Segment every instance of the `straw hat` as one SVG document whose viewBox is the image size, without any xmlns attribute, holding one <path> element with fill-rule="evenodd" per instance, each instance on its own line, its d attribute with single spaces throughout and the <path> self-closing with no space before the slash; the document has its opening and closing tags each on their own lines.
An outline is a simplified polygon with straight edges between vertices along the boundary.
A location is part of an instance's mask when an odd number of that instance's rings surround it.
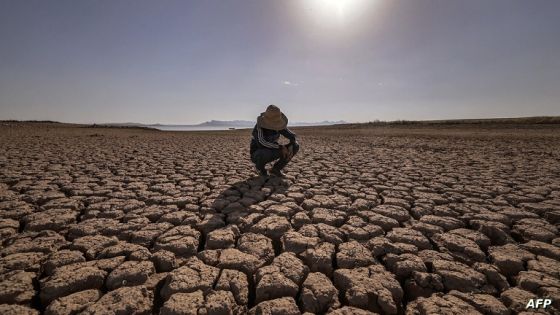
<svg viewBox="0 0 560 315">
<path fill-rule="evenodd" d="M 280 130 L 285 129 L 288 123 L 288 119 L 280 110 L 277 106 L 273 105 L 269 105 L 266 110 L 266 111 L 262 113 L 257 119 L 257 124 L 261 127 L 267 129 L 276 130 Z"/>
</svg>

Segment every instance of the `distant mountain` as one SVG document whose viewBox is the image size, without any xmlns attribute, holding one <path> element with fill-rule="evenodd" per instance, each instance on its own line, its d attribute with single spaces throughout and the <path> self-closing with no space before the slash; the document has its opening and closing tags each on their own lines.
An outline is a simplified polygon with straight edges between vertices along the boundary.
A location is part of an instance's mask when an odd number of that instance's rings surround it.
<svg viewBox="0 0 560 315">
<path fill-rule="evenodd" d="M 192 126 L 202 126 L 223 127 L 253 127 L 256 123 L 255 121 L 239 120 L 228 121 L 214 120 L 209 121 L 199 124 Z M 337 121 L 332 121 L 310 122 L 290 122 L 289 125 L 292 126 L 307 126 L 324 125 L 343 124 L 348 123 L 342 120 Z"/>
<path fill-rule="evenodd" d="M 199 124 L 193 126 L 201 126 L 224 127 L 252 127 L 255 125 L 255 121 L 240 120 L 226 121 L 216 120 L 212 120 Z M 305 126 L 324 125 L 343 124 L 347 122 L 341 120 L 339 121 L 332 121 L 310 122 L 290 122 L 289 125 L 292 126 Z"/>
<path fill-rule="evenodd" d="M 107 126 L 130 127 L 149 127 L 153 128 L 164 127 L 186 127 L 184 128 L 193 127 L 220 127 L 243 128 L 249 128 L 254 126 L 256 122 L 255 121 L 239 120 L 224 121 L 220 120 L 211 120 L 198 124 L 159 124 L 161 123 L 153 124 L 145 124 L 128 122 L 126 123 L 113 123 L 99 124 Z M 348 123 L 342 120 L 337 121 L 332 121 L 310 122 L 290 122 L 288 126 L 314 126 L 325 125 L 344 124 Z"/>
<path fill-rule="evenodd" d="M 215 120 L 211 120 L 206 122 L 204 122 L 193 126 L 198 126 L 203 127 L 201 126 L 222 127 L 250 127 L 254 126 L 255 122 L 253 121 L 239 120 L 227 121 Z"/>
<path fill-rule="evenodd" d="M 292 126 L 311 126 L 328 125 L 343 124 L 347 124 L 348 122 L 341 120 L 337 121 L 331 121 L 311 122 L 290 122 L 289 125 Z"/>
</svg>

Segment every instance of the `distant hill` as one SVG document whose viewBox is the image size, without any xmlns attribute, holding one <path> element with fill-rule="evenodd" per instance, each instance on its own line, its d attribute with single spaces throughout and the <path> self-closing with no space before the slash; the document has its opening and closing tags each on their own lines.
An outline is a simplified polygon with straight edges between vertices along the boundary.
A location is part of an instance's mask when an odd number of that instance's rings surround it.
<svg viewBox="0 0 560 315">
<path fill-rule="evenodd" d="M 152 124 L 130 123 L 132 122 L 124 123 L 111 123 L 99 124 L 109 126 L 128 127 L 148 127 L 152 128 L 167 127 L 183 127 L 187 128 L 192 127 L 220 127 L 243 128 L 249 128 L 254 126 L 256 122 L 255 121 L 239 120 L 232 120 L 228 121 L 218 120 L 212 120 L 197 124 Z M 343 124 L 347 124 L 347 122 L 341 120 L 339 121 L 332 121 L 310 122 L 290 122 L 288 126 L 315 126 L 326 125 Z"/>
<path fill-rule="evenodd" d="M 251 121 L 241 120 L 226 121 L 216 120 L 210 120 L 193 126 L 204 127 L 202 126 L 215 127 L 250 127 L 254 126 L 255 122 Z"/>
<path fill-rule="evenodd" d="M 254 121 L 238 120 L 228 121 L 212 120 L 193 126 L 214 126 L 219 127 L 217 126 L 230 127 L 253 127 L 256 122 Z M 346 124 L 347 122 L 341 120 L 339 121 L 332 121 L 310 122 L 289 122 L 289 126 L 304 126 L 325 125 L 342 124 Z"/>
<path fill-rule="evenodd" d="M 294 126 L 312 126 L 329 125 L 344 124 L 348 124 L 348 122 L 341 120 L 337 121 L 331 121 L 311 122 L 294 122 L 289 124 L 289 125 Z"/>
<path fill-rule="evenodd" d="M 349 123 L 342 120 L 336 121 L 306 122 L 290 122 L 288 126 L 317 126 L 340 125 L 340 127 L 380 126 L 393 126 L 410 125 L 414 126 L 431 125 L 482 125 L 497 124 L 512 125 L 516 124 L 527 125 L 534 125 L 555 124 L 560 125 L 560 116 L 536 116 L 534 117 L 496 118 L 467 119 L 429 120 L 404 120 L 384 121 L 378 120 L 366 122 Z M 129 122 L 121 123 L 79 124 L 45 120 L 12 120 L 0 120 L 1 124 L 47 124 L 76 125 L 103 127 L 130 127 L 147 128 L 170 127 L 221 127 L 244 128 L 254 127 L 255 121 L 239 120 L 226 121 L 216 120 L 212 120 L 197 124 L 146 124 Z"/>
</svg>

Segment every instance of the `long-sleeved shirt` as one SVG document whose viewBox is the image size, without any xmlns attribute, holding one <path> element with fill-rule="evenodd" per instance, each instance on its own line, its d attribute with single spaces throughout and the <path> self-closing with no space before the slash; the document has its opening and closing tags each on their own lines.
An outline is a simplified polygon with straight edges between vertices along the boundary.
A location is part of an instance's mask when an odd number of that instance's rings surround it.
<svg viewBox="0 0 560 315">
<path fill-rule="evenodd" d="M 287 128 L 279 131 L 268 129 L 263 128 L 257 125 L 255 125 L 252 133 L 252 137 L 250 149 L 251 154 L 258 149 L 264 148 L 275 149 L 279 148 L 278 140 L 280 135 L 282 135 L 291 141 L 289 143 L 296 143 L 296 134 L 291 131 Z"/>
</svg>

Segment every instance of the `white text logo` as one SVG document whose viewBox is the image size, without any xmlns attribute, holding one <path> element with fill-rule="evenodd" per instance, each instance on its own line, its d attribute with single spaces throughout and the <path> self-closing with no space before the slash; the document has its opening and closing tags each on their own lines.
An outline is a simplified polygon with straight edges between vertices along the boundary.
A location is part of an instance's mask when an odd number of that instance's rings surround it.
<svg viewBox="0 0 560 315">
<path fill-rule="evenodd" d="M 526 309 L 530 309 L 547 308 L 550 304 L 551 306 L 552 300 L 550 299 L 542 299 L 538 298 L 540 299 L 530 299 L 526 306 Z"/>
</svg>

